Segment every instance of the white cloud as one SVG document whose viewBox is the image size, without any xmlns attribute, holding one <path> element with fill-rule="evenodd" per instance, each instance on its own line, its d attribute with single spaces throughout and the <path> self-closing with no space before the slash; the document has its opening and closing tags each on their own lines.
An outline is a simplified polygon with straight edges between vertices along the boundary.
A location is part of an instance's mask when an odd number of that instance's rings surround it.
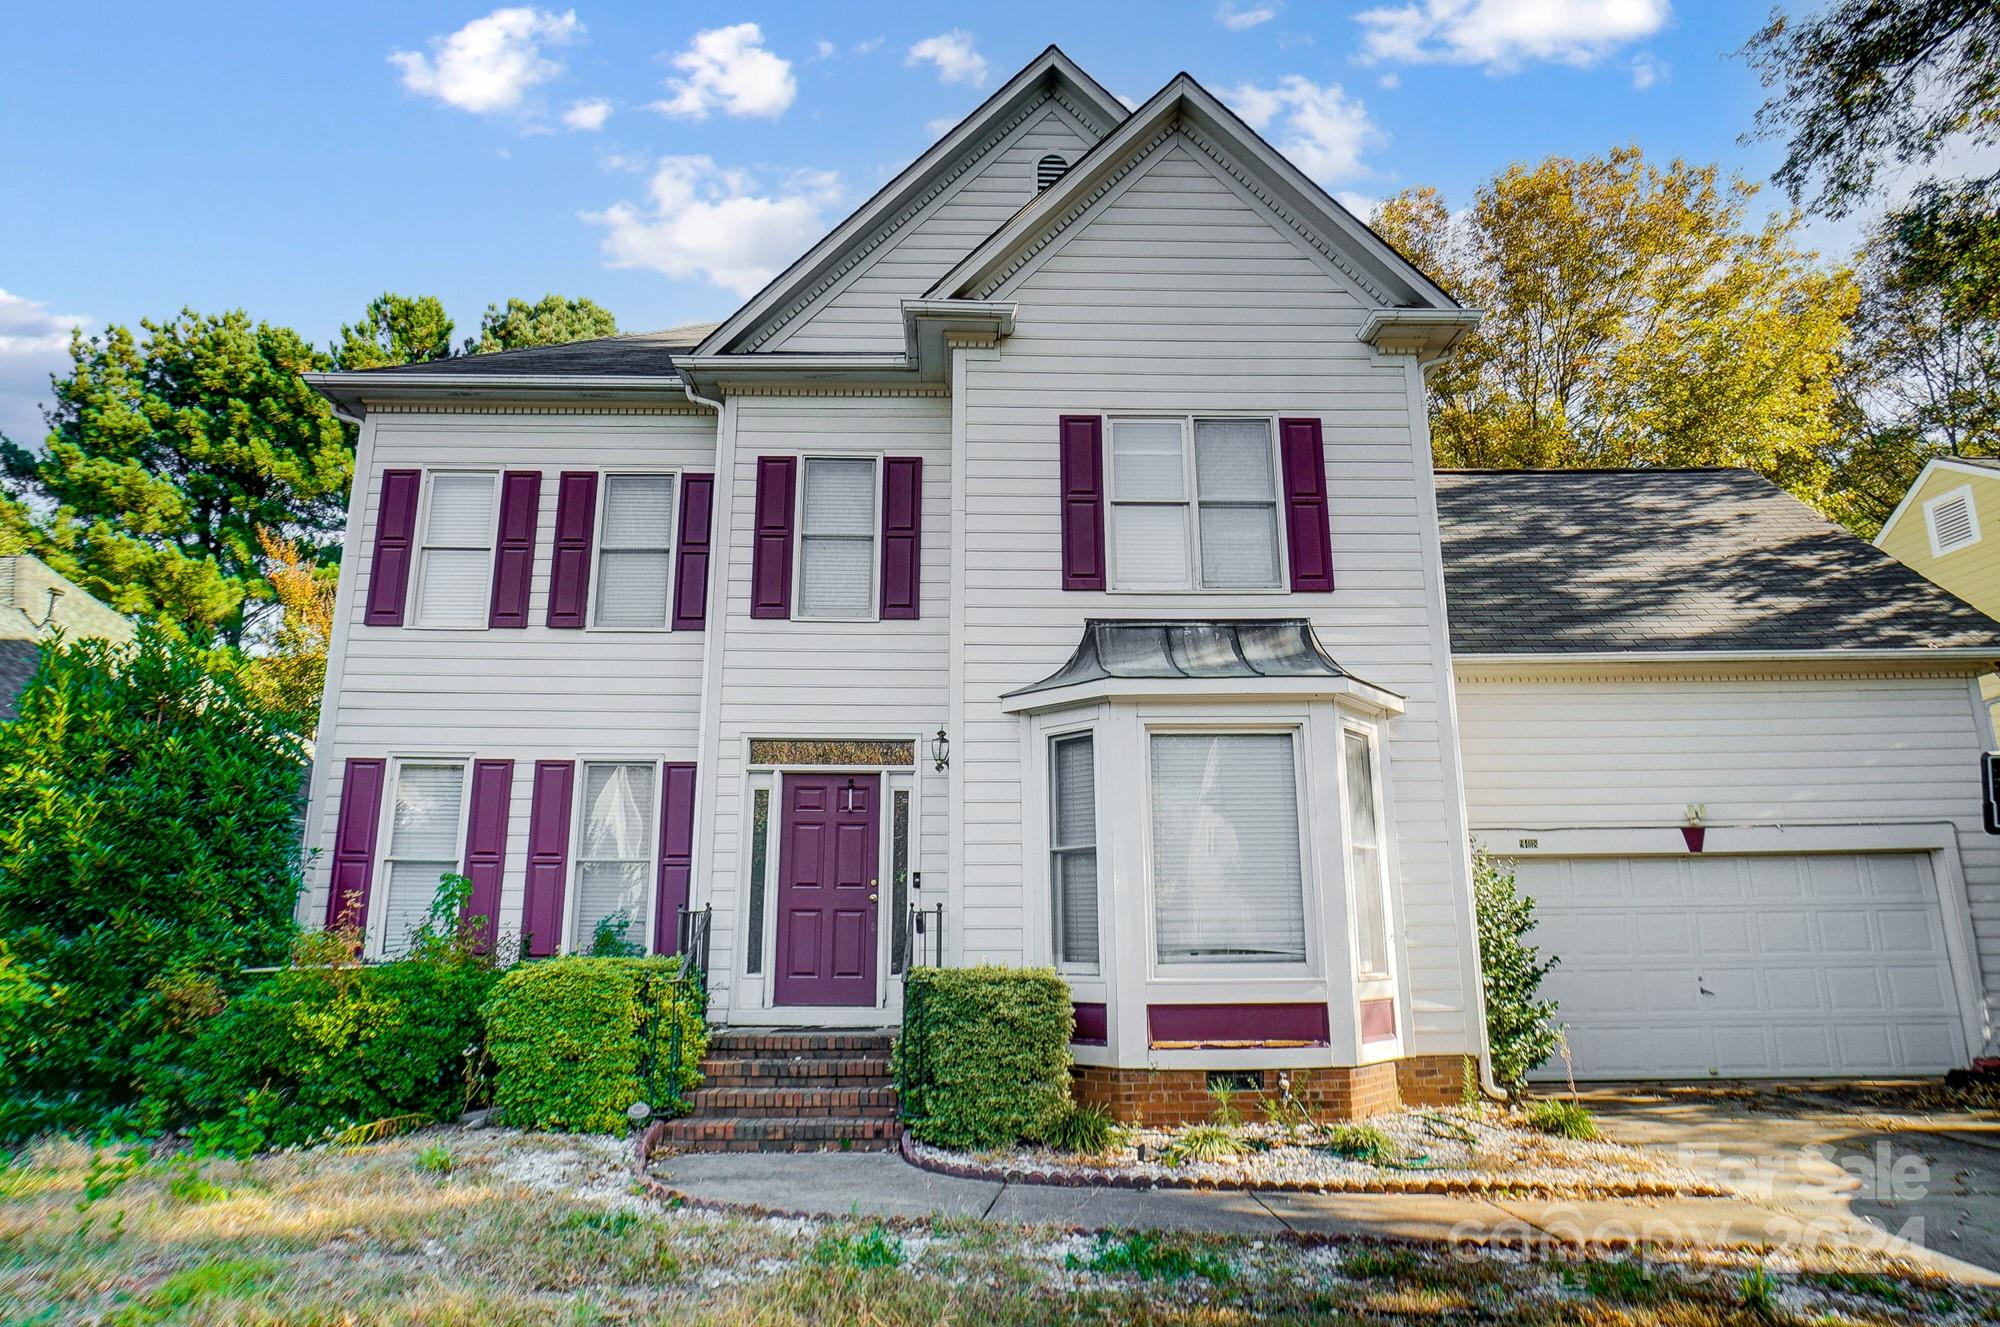
<svg viewBox="0 0 2000 1327">
<path fill-rule="evenodd" d="M 855 44 L 850 52 L 858 57 L 871 54 L 883 46 L 886 39 L 878 36 L 864 40 Z"/>
<path fill-rule="evenodd" d="M 1363 60 L 1481 65 L 1495 72 L 1510 71 L 1533 59 L 1582 66 L 1594 63 L 1621 45 L 1652 36 L 1664 27 L 1671 14 L 1671 0 L 1414 0 L 1406 4 L 1370 9 L 1354 16 L 1365 27 Z"/>
<path fill-rule="evenodd" d="M 1636 90 L 1643 91 L 1666 79 L 1670 71 L 1669 66 L 1649 53 L 1641 53 L 1630 62 L 1631 86 Z"/>
<path fill-rule="evenodd" d="M 46 430 L 40 409 L 50 401 L 49 376 L 69 367 L 68 344 L 71 330 L 88 325 L 87 316 L 49 312 L 46 303 L 0 290 L 0 432 L 24 447 L 41 443 Z"/>
<path fill-rule="evenodd" d="M 962 117 L 947 115 L 933 118 L 927 121 L 924 127 L 927 133 L 934 139 L 941 137 L 958 124 Z"/>
<path fill-rule="evenodd" d="M 1342 189 L 1334 194 L 1338 202 L 1359 219 L 1367 222 L 1381 202 L 1380 198 Z"/>
<path fill-rule="evenodd" d="M 452 33 L 430 40 L 431 54 L 396 50 L 388 60 L 401 71 L 404 87 L 466 112 L 489 113 L 517 108 L 529 88 L 560 75 L 563 65 L 542 55 L 542 46 L 564 46 L 582 35 L 583 27 L 572 10 L 561 14 L 527 7 L 497 9 Z"/>
<path fill-rule="evenodd" d="M 1400 76 L 1394 71 L 1386 71 L 1377 80 L 1379 86 L 1387 90 L 1397 89 L 1400 85 Z"/>
<path fill-rule="evenodd" d="M 1271 88 L 1248 84 L 1222 91 L 1223 99 L 1254 129 L 1271 139 L 1276 147 L 1304 172 L 1323 183 L 1371 174 L 1361 161 L 1362 152 L 1386 138 L 1372 122 L 1360 100 L 1348 96 L 1338 84 L 1318 85 L 1298 75 L 1288 75 Z"/>
<path fill-rule="evenodd" d="M 720 168 L 707 156 L 668 156 L 658 161 L 644 203 L 619 202 L 601 212 L 581 213 L 584 221 L 604 228 L 601 249 L 610 267 L 649 269 L 677 279 L 700 277 L 747 298 L 826 231 L 825 210 L 839 200 L 839 177 L 831 171 L 798 171 L 775 193 L 759 194 L 747 173 Z"/>
<path fill-rule="evenodd" d="M 983 86 L 988 75 L 987 60 L 974 48 L 972 35 L 961 29 L 954 30 L 926 38 L 909 47 L 905 63 L 912 66 L 927 61 L 935 66 L 940 81 L 947 83 L 966 83 L 976 87 Z"/>
<path fill-rule="evenodd" d="M 667 114 L 702 119 L 718 107 L 731 116 L 774 118 L 781 115 L 794 101 L 797 89 L 790 62 L 764 49 L 761 28 L 754 22 L 698 32 L 687 50 L 673 57 L 672 64 L 686 75 L 668 80 L 668 87 L 673 96 L 649 107 Z"/>
<path fill-rule="evenodd" d="M 1248 3 L 1244 0 L 1221 0 L 1217 12 L 1217 20 L 1225 27 L 1234 31 L 1246 30 L 1267 22 L 1276 16 L 1277 9 L 1275 4 L 1263 3 Z"/>
<path fill-rule="evenodd" d="M 833 42 L 822 39 L 815 42 L 815 60 L 826 60 L 836 55 L 838 48 Z"/>
<path fill-rule="evenodd" d="M 572 130 L 592 132 L 601 130 L 612 113 L 612 106 L 609 100 L 599 98 L 576 100 L 564 111 L 561 117 L 563 124 Z"/>
</svg>

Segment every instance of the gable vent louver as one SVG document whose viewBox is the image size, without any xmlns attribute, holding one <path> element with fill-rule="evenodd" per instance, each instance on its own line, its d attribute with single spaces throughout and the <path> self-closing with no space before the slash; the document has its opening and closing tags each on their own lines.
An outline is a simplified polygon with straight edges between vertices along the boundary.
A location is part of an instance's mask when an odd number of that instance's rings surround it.
<svg viewBox="0 0 2000 1327">
<path fill-rule="evenodd" d="M 1926 507 L 1934 555 L 1943 555 L 1979 542 L 1980 534 L 1969 488 L 1962 488 L 1935 500 Z"/>
<path fill-rule="evenodd" d="M 1036 167 L 1036 183 L 1037 193 L 1045 191 L 1059 181 L 1068 168 L 1068 163 L 1061 155 L 1051 153 L 1040 158 Z"/>
</svg>

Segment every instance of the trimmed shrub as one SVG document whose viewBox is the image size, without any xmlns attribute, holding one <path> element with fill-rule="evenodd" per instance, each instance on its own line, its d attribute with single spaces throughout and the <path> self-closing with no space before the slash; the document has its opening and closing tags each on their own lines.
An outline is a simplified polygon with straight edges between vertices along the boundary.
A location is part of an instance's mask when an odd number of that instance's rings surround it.
<svg viewBox="0 0 2000 1327">
<path fill-rule="evenodd" d="M 513 1126 L 583 1132 L 617 1132 L 625 1127 L 627 1108 L 643 1100 L 661 1115 L 685 1109 L 686 1094 L 701 1083 L 700 1064 L 706 1049 L 706 999 L 699 980 L 680 981 L 681 960 L 671 957 L 631 958 L 570 957 L 519 965 L 501 978 L 485 1008 L 486 1049 L 494 1067 L 493 1097 L 498 1119 Z M 675 1037 L 679 1039 L 680 1075 L 672 1073 Z"/>
<path fill-rule="evenodd" d="M 980 967 L 963 969 L 912 969 L 906 982 L 903 1030 L 895 1048 L 894 1067 L 902 1113 L 911 1133 L 927 1142 L 958 1149 L 985 1149 L 1041 1137 L 1069 1103 L 1073 1009 L 1070 987 L 1052 970 Z"/>
<path fill-rule="evenodd" d="M 1476 845 L 1473 856 L 1475 909 L 1484 989 L 1487 1036 L 1495 1079 L 1510 1090 L 1518 1088 L 1527 1075 L 1547 1061 L 1561 1042 L 1556 1003 L 1539 997 L 1541 981 L 1560 959 L 1542 959 L 1539 950 L 1525 939 L 1536 925 L 1533 901 L 1519 893 L 1512 861 L 1491 856 Z"/>
</svg>

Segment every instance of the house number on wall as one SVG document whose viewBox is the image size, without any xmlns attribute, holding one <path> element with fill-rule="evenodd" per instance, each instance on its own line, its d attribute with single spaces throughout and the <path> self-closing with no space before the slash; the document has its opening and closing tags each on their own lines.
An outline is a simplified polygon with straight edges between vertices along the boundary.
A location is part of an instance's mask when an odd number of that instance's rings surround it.
<svg viewBox="0 0 2000 1327">
<path fill-rule="evenodd" d="M 1522 849 L 1533 849 L 1539 847 L 1539 842 L 1538 838 L 1522 838 L 1518 840 L 1518 847 Z"/>
</svg>

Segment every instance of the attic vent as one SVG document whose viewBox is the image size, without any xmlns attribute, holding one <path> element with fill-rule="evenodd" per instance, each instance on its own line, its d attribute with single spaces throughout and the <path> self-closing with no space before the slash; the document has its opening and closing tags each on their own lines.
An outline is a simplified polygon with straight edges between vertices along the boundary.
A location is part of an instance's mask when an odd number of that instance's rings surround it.
<svg viewBox="0 0 2000 1327">
<path fill-rule="evenodd" d="M 1036 169 L 1037 192 L 1045 191 L 1057 182 L 1068 169 L 1068 163 L 1061 155 L 1051 153 L 1039 159 Z"/>
<path fill-rule="evenodd" d="M 1940 556 L 1977 543 L 1981 537 L 1970 486 L 1962 486 L 1927 503 L 1925 509 L 1933 555 Z"/>
</svg>

